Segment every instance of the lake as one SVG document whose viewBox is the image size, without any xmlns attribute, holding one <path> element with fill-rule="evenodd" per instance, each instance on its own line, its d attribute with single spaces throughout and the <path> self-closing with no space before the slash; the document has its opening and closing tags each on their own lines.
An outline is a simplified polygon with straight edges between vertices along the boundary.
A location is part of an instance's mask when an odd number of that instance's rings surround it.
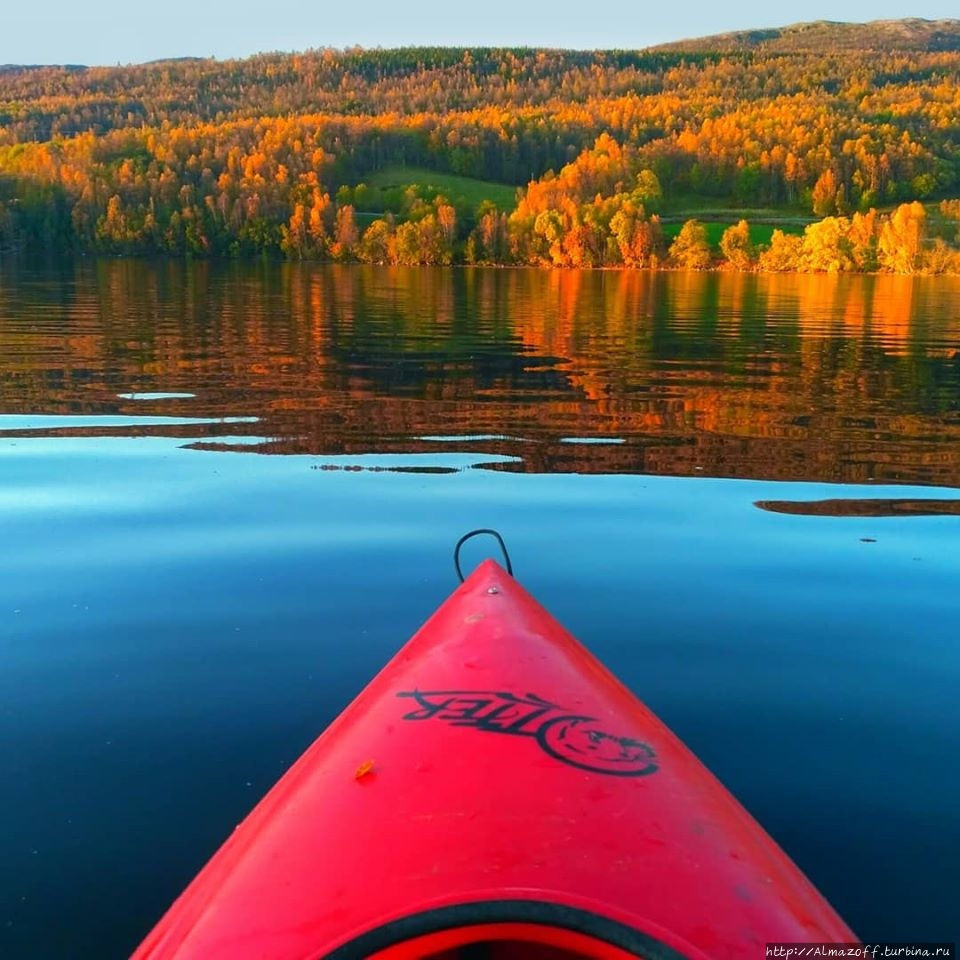
<svg viewBox="0 0 960 960">
<path fill-rule="evenodd" d="M 520 580 L 674 729 L 778 841 L 866 941 L 958 939 L 960 676 L 960 281 L 946 279 L 159 263 L 85 260 L 52 268 L 0 262 L 0 847 L 0 957 L 122 959 L 254 803 L 455 586 L 451 548 L 464 531 L 490 525 L 504 533 Z M 357 838 L 358 857 L 378 842 L 375 834 Z"/>
</svg>

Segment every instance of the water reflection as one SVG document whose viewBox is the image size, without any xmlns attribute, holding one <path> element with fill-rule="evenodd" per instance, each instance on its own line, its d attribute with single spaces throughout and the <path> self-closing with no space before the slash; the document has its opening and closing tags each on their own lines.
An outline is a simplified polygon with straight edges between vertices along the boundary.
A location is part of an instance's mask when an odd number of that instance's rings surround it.
<svg viewBox="0 0 960 960">
<path fill-rule="evenodd" d="M 204 449 L 223 448 L 229 431 L 232 449 L 266 453 L 352 454 L 432 454 L 443 439 L 496 455 L 493 469 L 535 472 L 644 473 L 855 482 L 869 481 L 960 485 L 960 282 L 894 277 L 816 277 L 509 270 L 440 270 L 300 265 L 248 267 L 208 264 L 80 263 L 57 274 L 7 266 L 0 274 L 0 407 L 6 414 L 96 418 L 98 434 L 110 429 L 103 418 L 123 417 L 115 432 L 128 433 L 149 400 L 151 421 L 176 416 Z M 94 430 L 93 421 L 75 420 L 72 431 Z"/>
<path fill-rule="evenodd" d="M 830 499 L 811 501 L 786 501 L 766 500 L 756 501 L 756 506 L 771 512 L 805 516 L 828 517 L 874 517 L 960 515 L 960 499 L 910 498 L 872 498 L 868 499 Z"/>
<path fill-rule="evenodd" d="M 487 524 L 504 530 L 524 583 L 664 718 L 750 809 L 864 937 L 947 939 L 957 900 L 942 851 L 960 847 L 957 807 L 960 655 L 956 641 L 957 525 L 954 502 L 948 489 L 673 479 L 636 473 L 959 485 L 960 474 L 960 283 L 887 278 L 765 277 L 86 262 L 55 272 L 0 265 L 0 723 L 5 762 L 0 811 L 0 957 L 124 958 L 234 825 L 453 587 L 449 548 L 465 530 Z"/>
</svg>

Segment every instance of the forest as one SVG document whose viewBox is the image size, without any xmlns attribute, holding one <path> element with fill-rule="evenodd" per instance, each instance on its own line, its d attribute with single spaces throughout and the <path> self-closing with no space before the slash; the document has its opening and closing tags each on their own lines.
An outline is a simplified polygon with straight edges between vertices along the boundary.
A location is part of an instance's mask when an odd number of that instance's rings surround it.
<svg viewBox="0 0 960 960">
<path fill-rule="evenodd" d="M 476 264 L 829 272 L 960 273 L 960 22 L 907 20 L 861 25 L 820 23 L 699 39 L 641 51 L 432 48 L 320 50 L 225 61 L 191 59 L 113 67 L 0 66 L 0 256 L 81 254 L 208 257 L 265 257 L 405 264 Z"/>
</svg>

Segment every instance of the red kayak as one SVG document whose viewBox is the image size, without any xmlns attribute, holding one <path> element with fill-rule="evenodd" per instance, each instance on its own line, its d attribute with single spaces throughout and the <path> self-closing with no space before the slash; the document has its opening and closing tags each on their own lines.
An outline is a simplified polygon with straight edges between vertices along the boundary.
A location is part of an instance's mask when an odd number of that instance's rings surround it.
<svg viewBox="0 0 960 960">
<path fill-rule="evenodd" d="M 786 855 L 683 744 L 498 564 L 486 559 L 261 801 L 182 894 L 134 954 L 135 960 L 311 960 L 447 958 L 742 958 L 757 959 L 768 942 L 856 942 L 856 937 Z"/>
</svg>

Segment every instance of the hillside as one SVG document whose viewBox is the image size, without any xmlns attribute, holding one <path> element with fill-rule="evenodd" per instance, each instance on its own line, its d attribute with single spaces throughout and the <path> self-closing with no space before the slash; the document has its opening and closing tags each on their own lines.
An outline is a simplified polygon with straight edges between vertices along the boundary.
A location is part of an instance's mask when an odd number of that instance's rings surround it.
<svg viewBox="0 0 960 960">
<path fill-rule="evenodd" d="M 651 49 L 666 52 L 741 52 L 753 50 L 766 54 L 803 53 L 822 54 L 828 51 L 931 52 L 960 50 L 960 19 L 927 20 L 916 17 L 896 20 L 880 20 L 867 23 L 851 23 L 831 21 L 817 21 L 776 28 L 741 31 L 684 40 L 659 46 Z"/>
<path fill-rule="evenodd" d="M 9 67 L 0 70 L 0 252 L 23 249 L 228 256 L 266 255 L 402 262 L 504 262 L 567 265 L 647 265 L 665 262 L 667 241 L 682 230 L 660 231 L 657 212 L 679 221 L 696 210 L 762 211 L 765 222 L 802 229 L 806 219 L 880 212 L 870 228 L 877 242 L 882 218 L 900 203 L 945 201 L 960 195 L 960 21 L 903 20 L 865 24 L 814 23 L 707 38 L 641 51 L 432 48 L 320 50 L 225 61 L 186 59 L 115 68 Z M 953 206 L 948 204 L 928 239 L 954 243 Z M 864 270 L 877 260 L 872 254 L 854 260 Z M 797 263 L 796 251 L 776 263 Z"/>
</svg>

